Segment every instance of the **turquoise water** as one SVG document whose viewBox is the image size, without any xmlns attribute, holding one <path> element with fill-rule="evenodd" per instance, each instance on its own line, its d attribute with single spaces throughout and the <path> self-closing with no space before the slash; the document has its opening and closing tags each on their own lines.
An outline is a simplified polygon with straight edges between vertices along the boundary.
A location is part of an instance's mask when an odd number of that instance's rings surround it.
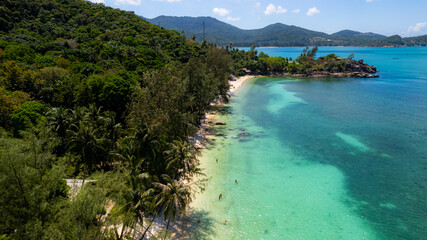
<svg viewBox="0 0 427 240">
<path fill-rule="evenodd" d="M 426 239 L 427 233 L 427 48 L 321 48 L 318 55 L 333 53 L 344 57 L 353 52 L 357 58 L 376 66 L 380 71 L 378 79 L 322 79 L 318 80 L 283 78 L 261 78 L 250 80 L 232 98 L 231 102 L 225 109 L 228 113 L 219 117 L 217 121 L 226 121 L 228 125 L 216 127 L 216 131 L 224 133 L 224 137 L 208 136 L 213 140 L 201 157 L 202 165 L 209 180 L 204 192 L 196 196 L 194 203 L 195 219 L 200 219 L 201 230 L 192 237 L 204 239 Z M 300 48 L 267 48 L 261 50 L 270 55 L 289 57 L 299 56 Z M 218 200 L 220 192 L 224 196 Z"/>
</svg>

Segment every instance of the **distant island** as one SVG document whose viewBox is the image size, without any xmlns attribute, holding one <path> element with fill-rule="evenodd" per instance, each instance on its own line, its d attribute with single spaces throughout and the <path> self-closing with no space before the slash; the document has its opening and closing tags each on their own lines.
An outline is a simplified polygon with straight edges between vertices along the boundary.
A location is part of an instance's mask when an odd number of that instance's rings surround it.
<svg viewBox="0 0 427 240">
<path fill-rule="evenodd" d="M 295 26 L 278 23 L 270 25 L 260 29 L 248 30 L 244 30 L 211 17 L 182 17 L 160 16 L 155 18 L 146 20 L 161 27 L 177 31 L 182 34 L 199 42 L 204 40 L 215 43 L 220 46 L 226 46 L 232 43 L 236 47 L 249 47 L 254 44 L 258 47 L 269 47 L 267 46 L 282 47 L 327 46 L 356 46 L 379 47 L 427 46 L 427 35 L 417 37 L 403 38 L 400 35 L 386 36 L 374 33 L 365 33 L 349 30 L 345 30 L 330 34 L 310 30 Z"/>
<path fill-rule="evenodd" d="M 347 58 L 342 58 L 333 54 L 316 58 L 318 47 L 309 48 L 309 47 L 304 48 L 302 53 L 297 59 L 278 57 L 273 57 L 269 56 L 263 52 L 258 53 L 255 49 L 254 45 L 248 52 L 240 51 L 236 48 L 228 49 L 229 54 L 232 56 L 236 66 L 242 66 L 241 70 L 238 72 L 234 72 L 238 75 L 253 75 L 276 76 L 306 77 L 311 78 L 375 78 L 380 76 L 373 74 L 378 72 L 375 66 L 365 64 L 363 60 L 354 60 L 354 54 L 350 54 Z M 246 59 L 243 61 L 238 59 Z"/>
</svg>

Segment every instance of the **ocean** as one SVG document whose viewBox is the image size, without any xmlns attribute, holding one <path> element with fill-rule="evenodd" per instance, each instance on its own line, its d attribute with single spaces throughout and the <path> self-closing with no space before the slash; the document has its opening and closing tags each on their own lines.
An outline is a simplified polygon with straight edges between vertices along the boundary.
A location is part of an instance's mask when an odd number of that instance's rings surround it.
<svg viewBox="0 0 427 240">
<path fill-rule="evenodd" d="M 427 47 L 396 48 L 320 47 L 317 57 L 333 53 L 344 58 L 354 52 L 355 58 L 377 67 L 380 77 L 373 79 L 306 79 L 265 77 L 248 80 L 232 97 L 215 121 L 225 121 L 227 125 L 214 127 L 215 133 L 221 133 L 225 136 L 210 135 L 211 142 L 200 156 L 201 164 L 208 180 L 204 191 L 197 194 L 192 204 L 191 223 L 194 228 L 189 238 L 200 239 L 426 239 L 427 235 Z M 302 48 L 259 48 L 268 55 L 296 58 L 302 52 Z"/>
</svg>

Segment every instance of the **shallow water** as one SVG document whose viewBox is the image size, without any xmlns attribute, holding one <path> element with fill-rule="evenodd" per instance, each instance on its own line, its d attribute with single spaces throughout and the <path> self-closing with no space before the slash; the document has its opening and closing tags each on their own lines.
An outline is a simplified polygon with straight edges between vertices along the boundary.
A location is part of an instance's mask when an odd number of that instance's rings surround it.
<svg viewBox="0 0 427 240">
<path fill-rule="evenodd" d="M 300 80 L 288 78 L 262 78 L 251 80 L 240 89 L 227 107 L 228 114 L 220 116 L 218 121 L 226 121 L 228 125 L 215 128 L 226 137 L 210 137 L 216 140 L 204 151 L 201 160 L 209 180 L 205 191 L 197 196 L 193 204 L 195 211 L 204 212 L 201 222 L 210 222 L 201 238 L 210 239 L 425 239 L 427 232 L 427 48 L 320 48 L 319 56 L 333 52 L 344 57 L 351 53 L 378 67 L 381 77 L 377 79 L 346 79 Z M 300 49 L 288 48 L 260 49 L 270 55 L 292 56 Z M 220 192 L 224 196 L 218 200 Z"/>
</svg>

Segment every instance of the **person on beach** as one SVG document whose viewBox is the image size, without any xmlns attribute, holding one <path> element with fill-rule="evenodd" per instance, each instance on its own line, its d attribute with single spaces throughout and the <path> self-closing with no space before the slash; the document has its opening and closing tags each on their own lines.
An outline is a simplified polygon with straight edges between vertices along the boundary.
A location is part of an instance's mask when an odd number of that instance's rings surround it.
<svg viewBox="0 0 427 240">
<path fill-rule="evenodd" d="M 220 201 L 222 197 L 222 193 L 220 193 L 219 198 Z"/>
</svg>

